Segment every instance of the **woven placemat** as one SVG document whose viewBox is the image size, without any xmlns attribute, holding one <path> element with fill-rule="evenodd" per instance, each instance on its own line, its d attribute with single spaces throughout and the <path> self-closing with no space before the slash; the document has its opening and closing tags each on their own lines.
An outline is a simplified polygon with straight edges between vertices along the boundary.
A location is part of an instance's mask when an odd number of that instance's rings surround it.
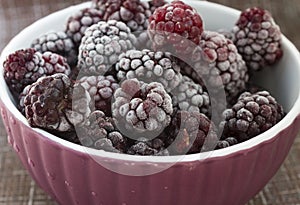
<svg viewBox="0 0 300 205">
<path fill-rule="evenodd" d="M 8 146 L 5 129 L 0 120 L 0 205 L 52 205 L 56 204 L 52 199 L 39 188 L 24 169 L 12 148 Z M 6 45 L 9 40 L 23 28 L 40 18 L 52 12 L 83 1 L 77 0 L 6 0 L 0 0 L 0 50 Z M 300 205 L 300 137 L 298 136 L 287 158 L 277 174 L 265 187 L 259 194 L 250 201 L 247 205 Z M 300 35 L 298 35 L 300 27 L 300 22 L 298 19 L 300 16 L 300 0 L 294 0 L 285 1 L 281 0 L 254 0 L 250 1 L 232 0 L 215 0 L 211 2 L 216 2 L 239 9 L 243 9 L 253 6 L 259 6 L 270 10 L 285 35 L 300 49 Z"/>
</svg>

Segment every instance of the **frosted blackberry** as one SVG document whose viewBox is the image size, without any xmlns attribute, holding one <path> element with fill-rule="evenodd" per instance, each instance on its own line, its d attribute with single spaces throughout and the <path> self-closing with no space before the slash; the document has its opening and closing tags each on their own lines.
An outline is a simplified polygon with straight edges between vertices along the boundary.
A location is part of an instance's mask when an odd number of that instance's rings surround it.
<svg viewBox="0 0 300 205">
<path fill-rule="evenodd" d="M 82 72 L 89 74 L 104 75 L 117 61 L 120 54 L 129 50 L 133 49 L 136 42 L 136 38 L 131 32 L 130 30 L 124 23 L 115 21 L 116 20 L 111 20 L 107 22 L 101 21 L 97 24 L 93 25 L 86 30 L 85 35 L 82 40 L 81 44 L 79 48 L 78 65 Z"/>
<path fill-rule="evenodd" d="M 73 42 L 71 38 L 67 36 L 68 35 L 64 32 L 61 31 L 57 32 L 51 32 L 43 35 L 37 38 L 32 42 L 31 47 L 38 51 L 42 53 L 48 51 L 59 54 L 60 55 L 66 58 L 69 65 L 76 65 L 77 61 L 77 52 Z"/>
<path fill-rule="evenodd" d="M 104 11 L 92 8 L 85 8 L 75 13 L 71 16 L 68 19 L 65 29 L 66 34 L 72 39 L 74 43 L 77 50 L 79 46 L 83 36 L 87 28 L 103 20 Z"/>
<path fill-rule="evenodd" d="M 30 87 L 27 94 L 24 98 L 25 115 L 29 123 L 33 127 L 38 127 L 46 130 L 52 133 L 68 132 L 74 130 L 73 126 L 78 124 L 84 120 L 84 115 L 88 115 L 89 109 L 87 108 L 87 104 L 85 100 L 80 100 L 88 98 L 87 94 L 84 89 L 78 86 L 73 89 L 70 79 L 64 74 L 55 74 L 51 76 L 47 76 L 39 78 L 37 82 L 33 83 Z"/>
<path fill-rule="evenodd" d="M 224 120 L 220 126 L 224 129 L 223 134 L 223 138 L 232 137 L 236 138 L 240 142 L 247 140 L 254 137 L 259 134 L 269 129 L 282 119 L 284 115 L 283 109 L 281 105 L 266 91 L 260 91 L 253 94 L 245 92 L 239 96 L 238 102 L 229 109 L 225 110 L 223 114 Z"/>
<path fill-rule="evenodd" d="M 73 127 L 66 117 L 64 113 L 65 110 L 68 109 L 72 102 L 70 98 L 71 86 L 71 82 L 67 76 L 63 74 L 56 74 L 52 76 L 42 77 L 36 82 L 32 85 L 24 99 L 25 112 L 27 120 L 32 127 L 37 127 L 45 129 L 51 131 L 57 131 L 64 132 L 73 130 Z"/>
<path fill-rule="evenodd" d="M 118 88 L 114 94 L 114 98 L 112 106 L 112 116 L 117 120 L 117 125 L 121 132 L 127 136 L 132 137 L 137 137 L 142 135 L 150 140 L 157 136 L 161 133 L 166 126 L 168 126 L 171 120 L 171 116 L 173 113 L 172 100 L 165 90 L 161 83 L 153 82 L 148 84 L 142 82 L 135 79 L 126 80 L 122 83 L 120 88 Z"/>
<path fill-rule="evenodd" d="M 4 78 L 8 86 L 14 97 L 18 98 L 19 95 L 27 85 L 29 85 L 37 81 L 38 78 L 48 75 L 52 75 L 54 72 L 68 74 L 70 73 L 70 68 L 66 62 L 66 59 L 56 54 L 51 54 L 48 52 L 42 54 L 39 52 L 37 52 L 32 48 L 25 49 L 19 50 L 9 55 L 4 62 L 3 66 L 4 70 Z"/>
<path fill-rule="evenodd" d="M 210 101 L 209 96 L 208 94 L 200 84 L 196 84 L 193 80 L 186 76 L 184 76 L 181 82 L 172 92 L 172 97 L 173 105 L 181 110 L 192 112 L 200 112 L 206 115 L 207 116 L 209 112 Z"/>
<path fill-rule="evenodd" d="M 147 29 L 148 25 L 148 19 L 152 13 L 150 9 L 150 6 L 148 2 L 146 2 L 138 0 L 121 0 L 117 1 L 113 0 L 93 0 L 92 8 L 93 7 L 104 12 L 103 20 L 107 21 L 108 20 L 115 20 L 123 22 L 130 28 L 133 33 L 137 31 L 142 31 Z"/>
<path fill-rule="evenodd" d="M 81 78 L 77 83 L 78 84 L 79 84 L 87 90 L 92 100 L 91 101 L 95 109 L 103 111 L 107 116 L 111 116 L 111 101 L 113 94 L 118 87 L 119 89 L 119 85 L 113 76 L 109 75 L 110 76 L 104 76 L 98 75 L 100 76 L 86 76 Z"/>
<path fill-rule="evenodd" d="M 268 65 L 272 65 L 276 62 L 282 57 L 283 53 L 281 46 L 281 32 L 279 26 L 275 22 L 271 14 L 266 10 L 256 7 L 252 7 L 254 8 L 249 8 L 242 12 L 237 22 L 233 29 L 234 37 L 234 42 L 237 47 L 239 52 L 243 57 L 247 64 L 249 70 L 254 71 L 260 70 Z"/>
<path fill-rule="evenodd" d="M 133 50 L 128 51 L 125 53 L 120 55 L 118 62 L 116 64 L 115 69 L 117 73 L 117 78 L 121 81 L 125 79 L 131 79 L 136 78 L 141 81 L 148 83 L 153 82 L 160 82 L 168 92 L 178 86 L 182 78 L 180 71 L 180 67 L 170 53 L 156 52 L 144 49 L 143 51 Z"/>
<path fill-rule="evenodd" d="M 190 154 L 213 150 L 217 144 L 218 138 L 214 124 L 203 114 L 198 112 L 178 111 L 173 118 L 171 123 L 164 133 L 165 139 L 164 139 L 168 147 L 168 149 L 171 155 L 186 154 Z"/>
<path fill-rule="evenodd" d="M 229 137 L 223 140 L 220 140 L 217 144 L 216 149 L 222 149 L 227 147 L 232 146 L 236 144 L 238 144 L 238 140 L 236 138 L 232 137 Z"/>
<path fill-rule="evenodd" d="M 91 113 L 90 115 L 83 124 L 83 125 L 76 127 L 76 131 L 80 141 L 83 146 L 94 148 L 100 150 L 115 152 L 119 152 L 124 153 L 127 145 L 127 139 L 116 129 L 113 118 L 107 116 L 101 111 L 98 110 Z"/>
<path fill-rule="evenodd" d="M 135 143 L 128 148 L 127 153 L 127 154 L 136 155 L 141 155 L 145 156 L 150 155 L 164 156 L 168 156 L 169 154 L 168 150 L 164 148 L 164 142 L 160 139 L 156 138 L 152 140 L 148 140 L 144 138 L 139 138 L 139 139 L 135 141 Z"/>
<path fill-rule="evenodd" d="M 71 69 L 67 62 L 66 58 L 58 54 L 47 51 L 42 54 L 42 57 L 44 64 L 43 66 L 45 67 L 46 73 L 48 76 L 51 75 L 58 73 L 62 73 L 68 75 L 68 77 L 71 73 Z"/>
<path fill-rule="evenodd" d="M 200 42 L 200 46 L 202 50 L 202 59 L 208 63 L 208 67 L 200 68 L 200 72 L 203 76 L 207 78 L 207 83 L 212 87 L 216 87 L 224 86 L 225 92 L 228 98 L 234 97 L 244 90 L 249 78 L 247 68 L 241 56 L 238 52 L 236 46 L 232 42 L 232 41 L 224 37 L 225 36 L 216 32 L 208 31 L 204 31 Z"/>
<path fill-rule="evenodd" d="M 203 24 L 202 20 L 200 16 L 195 9 L 188 5 L 180 1 L 172 1 L 172 2 L 156 9 L 149 19 L 149 27 L 148 27 L 150 38 L 153 44 L 154 49 L 159 50 L 167 51 L 171 51 L 179 55 L 189 54 L 192 48 L 199 44 L 200 38 L 203 31 Z"/>
</svg>

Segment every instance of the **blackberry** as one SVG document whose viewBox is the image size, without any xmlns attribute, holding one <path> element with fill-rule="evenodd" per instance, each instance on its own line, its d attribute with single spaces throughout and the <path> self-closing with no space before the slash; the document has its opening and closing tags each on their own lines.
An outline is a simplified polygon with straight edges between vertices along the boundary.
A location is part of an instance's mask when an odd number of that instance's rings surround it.
<svg viewBox="0 0 300 205">
<path fill-rule="evenodd" d="M 173 114 L 172 99 L 167 93 L 161 83 L 153 82 L 148 84 L 137 80 L 138 79 L 130 79 L 122 82 L 121 87 L 117 89 L 114 95 L 114 100 L 112 104 L 112 116 L 116 119 L 119 130 L 124 134 L 129 137 L 134 137 L 142 135 L 149 139 L 152 139 L 162 132 L 164 128 L 168 126 L 171 120 L 171 115 Z"/>
<path fill-rule="evenodd" d="M 168 150 L 164 148 L 164 142 L 160 139 L 156 138 L 152 140 L 148 140 L 144 138 L 139 138 L 139 139 L 135 141 L 135 143 L 128 148 L 127 153 L 127 154 L 136 155 L 141 155 L 145 156 L 149 155 L 168 156 L 169 154 Z"/>
<path fill-rule="evenodd" d="M 55 74 L 55 75 L 43 77 L 39 78 L 37 82 L 33 83 L 24 99 L 25 112 L 27 120 L 32 127 L 37 127 L 45 129 L 49 131 L 55 131 L 64 132 L 73 130 L 73 126 L 66 117 L 64 112 L 67 108 L 68 110 L 71 103 L 70 95 L 71 89 L 71 82 L 67 76 L 63 74 Z"/>
<path fill-rule="evenodd" d="M 100 110 L 106 114 L 106 116 L 111 116 L 111 100 L 114 93 L 117 88 L 119 88 L 119 85 L 113 76 L 109 75 L 110 76 L 104 76 L 98 75 L 100 76 L 85 76 L 80 79 L 76 84 L 78 84 L 85 88 L 88 92 L 92 100 L 91 101 L 96 110 Z"/>
<path fill-rule="evenodd" d="M 90 110 L 87 107 L 87 103 L 88 95 L 84 89 L 84 88 L 78 86 L 73 88 L 70 79 L 64 74 L 61 73 L 39 78 L 38 81 L 30 85 L 27 95 L 24 98 L 25 115 L 29 123 L 32 127 L 36 127 L 44 129 L 52 133 L 57 133 L 74 131 L 74 126 L 84 121 L 85 116 L 89 114 Z"/>
<path fill-rule="evenodd" d="M 200 41 L 201 34 L 203 31 L 203 24 L 202 20 L 200 16 L 195 9 L 188 5 L 180 1 L 172 1 L 172 2 L 156 9 L 149 19 L 149 27 L 148 27 L 150 38 L 153 44 L 154 49 L 158 50 L 171 51 L 179 55 L 188 54 L 190 53 L 191 48 L 196 47 L 192 45 L 198 45 Z"/>
<path fill-rule="evenodd" d="M 128 51 L 125 53 L 120 55 L 118 62 L 116 64 L 115 68 L 117 75 L 118 80 L 131 79 L 136 78 L 141 81 L 148 83 L 153 82 L 160 82 L 168 92 L 178 86 L 182 78 L 179 65 L 177 64 L 175 60 L 170 53 L 159 52 L 161 51 L 156 52 L 144 49 L 143 51 L 133 50 Z"/>
<path fill-rule="evenodd" d="M 9 55 L 6 59 L 3 65 L 4 71 L 4 78 L 8 86 L 14 97 L 18 99 L 19 94 L 21 93 L 26 86 L 31 84 L 37 81 L 40 77 L 48 75 L 52 75 L 54 72 L 68 74 L 70 73 L 70 68 L 65 59 L 57 54 L 53 54 L 49 52 L 42 54 L 34 49 L 32 48 L 25 49 L 19 50 Z"/>
<path fill-rule="evenodd" d="M 67 36 L 68 35 L 64 32 L 60 31 L 56 32 L 51 32 L 43 35 L 37 38 L 32 42 L 31 47 L 40 52 L 43 53 L 47 51 L 53 52 L 65 57 L 66 58 L 69 65 L 76 65 L 77 61 L 77 52 L 75 48 L 74 44 L 71 38 Z"/>
<path fill-rule="evenodd" d="M 90 114 L 90 115 L 81 126 L 76 127 L 77 134 L 82 145 L 88 147 L 94 148 L 100 150 L 115 152 L 119 152 L 124 153 L 127 146 L 127 140 L 116 128 L 113 118 L 106 116 L 103 111 L 96 110 Z"/>
<path fill-rule="evenodd" d="M 208 63 L 208 67 L 200 68 L 199 70 L 204 77 L 207 77 L 207 83 L 211 86 L 217 88 L 224 85 L 225 93 L 228 98 L 234 98 L 240 91 L 244 90 L 249 78 L 247 68 L 241 56 L 238 52 L 236 46 L 232 42 L 232 41 L 224 37 L 225 36 L 216 32 L 208 31 L 204 31 L 200 42 L 200 46 L 202 55 L 202 60 Z"/>
<path fill-rule="evenodd" d="M 218 138 L 215 127 L 213 122 L 212 122 L 203 114 L 198 112 L 178 111 L 174 116 L 170 125 L 166 130 L 164 134 L 165 138 L 165 142 L 171 155 L 186 154 L 191 154 L 196 153 L 213 150 L 217 144 Z"/>
<path fill-rule="evenodd" d="M 243 57 L 247 64 L 247 65 L 251 71 L 257 71 L 263 68 L 268 65 L 272 65 L 276 62 L 282 57 L 283 53 L 281 46 L 281 32 L 279 26 L 275 22 L 272 16 L 269 11 L 260 8 L 254 7 L 253 8 L 249 8 L 242 12 L 237 22 L 233 29 L 234 37 L 234 42 L 237 47 L 239 52 Z"/>
<path fill-rule="evenodd" d="M 43 66 L 45 67 L 46 73 L 48 76 L 51 75 L 58 73 L 62 73 L 68 75 L 68 77 L 71 73 L 71 69 L 67 62 L 66 58 L 58 54 L 50 52 L 47 51 L 42 54 L 42 57 L 44 64 Z"/>
<path fill-rule="evenodd" d="M 192 112 L 200 112 L 208 116 L 210 103 L 209 95 L 208 94 L 200 84 L 196 84 L 193 80 L 186 76 L 184 76 L 180 84 L 174 89 L 172 93 L 173 95 L 172 97 L 173 105 L 178 107 L 180 111 L 181 110 Z"/>
<path fill-rule="evenodd" d="M 223 140 L 220 140 L 217 144 L 216 149 L 222 149 L 227 147 L 232 146 L 236 144 L 238 144 L 238 140 L 236 138 L 232 137 L 229 137 Z"/>
<path fill-rule="evenodd" d="M 85 35 L 82 40 L 79 50 L 78 68 L 80 68 L 82 72 L 89 74 L 104 75 L 116 62 L 120 54 L 134 48 L 133 44 L 137 41 L 135 37 L 130 31 L 130 30 L 124 23 L 115 21 L 116 20 L 111 20 L 107 22 L 101 21 L 97 24 L 93 25 L 86 30 Z"/>
<path fill-rule="evenodd" d="M 65 31 L 68 36 L 72 39 L 74 43 L 76 48 L 78 49 L 85 32 L 87 28 L 103 20 L 104 11 L 96 9 L 90 8 L 85 8 L 75 13 L 71 16 L 68 19 L 65 27 Z"/>
<path fill-rule="evenodd" d="M 223 129 L 223 134 L 222 138 L 232 137 L 237 138 L 238 142 L 242 142 L 249 139 L 254 137 L 259 134 L 269 129 L 282 119 L 284 115 L 283 109 L 281 105 L 271 96 L 269 92 L 265 91 L 260 91 L 253 94 L 246 92 L 240 95 L 237 103 L 228 109 L 223 112 L 224 119 L 219 126 Z"/>
<path fill-rule="evenodd" d="M 93 2 L 92 7 L 104 12 L 103 20 L 106 21 L 110 20 L 114 20 L 123 22 L 130 28 L 133 33 L 137 31 L 142 31 L 147 29 L 148 25 L 148 19 L 152 13 L 150 9 L 150 6 L 148 2 L 143 2 L 139 0 L 117 0 L 119 1 L 113 0 L 93 0 Z M 156 4 L 159 5 L 159 2 Z"/>
</svg>

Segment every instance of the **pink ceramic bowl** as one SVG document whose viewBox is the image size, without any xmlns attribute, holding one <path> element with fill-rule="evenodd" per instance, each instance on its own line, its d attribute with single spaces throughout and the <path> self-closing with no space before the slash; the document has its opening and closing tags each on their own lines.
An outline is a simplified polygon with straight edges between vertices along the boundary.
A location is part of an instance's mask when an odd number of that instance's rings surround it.
<svg viewBox="0 0 300 205">
<path fill-rule="evenodd" d="M 257 193 L 271 178 L 276 172 L 284 160 L 298 132 L 300 123 L 300 83 L 300 57 L 298 51 L 290 41 L 283 36 L 283 43 L 284 57 L 273 69 L 269 69 L 259 74 L 255 78 L 259 84 L 269 89 L 288 112 L 284 119 L 268 131 L 250 140 L 232 147 L 212 152 L 196 154 L 178 157 L 142 157 L 96 151 L 68 142 L 39 129 L 34 129 L 29 126 L 26 120 L 16 108 L 1 73 L 0 81 L 1 112 L 6 128 L 9 142 L 14 148 L 24 166 L 40 186 L 59 203 L 65 205 L 79 204 L 84 205 L 152 205 L 156 204 L 171 205 L 243 205 Z M 1 67 L 5 57 L 10 53 L 18 49 L 28 47 L 30 42 L 39 35 L 51 30 L 62 30 L 66 18 L 74 11 L 89 6 L 89 2 L 65 9 L 40 20 L 25 29 L 12 40 L 3 51 L 0 63 Z M 216 30 L 221 28 L 230 29 L 238 17 L 239 11 L 220 5 L 203 1 L 190 1 L 189 3 L 201 13 L 208 30 Z"/>
</svg>

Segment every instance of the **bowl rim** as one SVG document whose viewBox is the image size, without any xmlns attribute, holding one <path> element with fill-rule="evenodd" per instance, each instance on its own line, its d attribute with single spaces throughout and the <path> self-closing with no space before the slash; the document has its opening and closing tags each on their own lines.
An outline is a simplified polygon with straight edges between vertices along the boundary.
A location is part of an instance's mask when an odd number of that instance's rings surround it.
<svg viewBox="0 0 300 205">
<path fill-rule="evenodd" d="M 39 128 L 34 128 L 30 127 L 26 119 L 17 108 L 14 104 L 7 87 L 3 75 L 3 69 L 2 62 L 4 62 L 9 50 L 13 50 L 13 45 L 15 41 L 19 41 L 24 34 L 29 32 L 41 22 L 46 19 L 55 18 L 57 14 L 67 12 L 71 9 L 80 9 L 85 7 L 91 2 L 85 2 L 77 5 L 62 9 L 44 17 L 36 21 L 21 31 L 13 38 L 10 41 L 2 51 L 0 57 L 0 73 L 1 71 L 0 80 L 0 85 L 5 92 L 0 92 L 0 99 L 5 106 L 17 119 L 21 123 L 41 136 L 50 143 L 54 143 L 65 148 L 82 154 L 93 153 L 92 155 L 109 159 L 116 160 L 139 162 L 168 163 L 180 163 L 198 161 L 203 161 L 201 160 L 209 161 L 222 158 L 226 158 L 238 154 L 245 154 L 258 147 L 258 145 L 270 142 L 283 130 L 290 126 L 300 114 L 300 89 L 294 104 L 284 118 L 278 123 L 270 129 L 255 137 L 246 141 L 233 146 L 218 150 L 194 154 L 176 156 L 138 156 L 108 152 L 101 150 L 96 150 L 79 145 L 60 138 Z M 239 10 L 215 3 L 204 1 L 189 0 L 191 6 L 199 5 L 209 7 L 213 9 L 219 9 L 238 17 L 241 12 Z M 293 58 L 297 59 L 298 66 L 294 66 L 300 69 L 300 55 L 296 47 L 282 34 L 282 44 L 289 48 L 292 52 Z"/>
</svg>

